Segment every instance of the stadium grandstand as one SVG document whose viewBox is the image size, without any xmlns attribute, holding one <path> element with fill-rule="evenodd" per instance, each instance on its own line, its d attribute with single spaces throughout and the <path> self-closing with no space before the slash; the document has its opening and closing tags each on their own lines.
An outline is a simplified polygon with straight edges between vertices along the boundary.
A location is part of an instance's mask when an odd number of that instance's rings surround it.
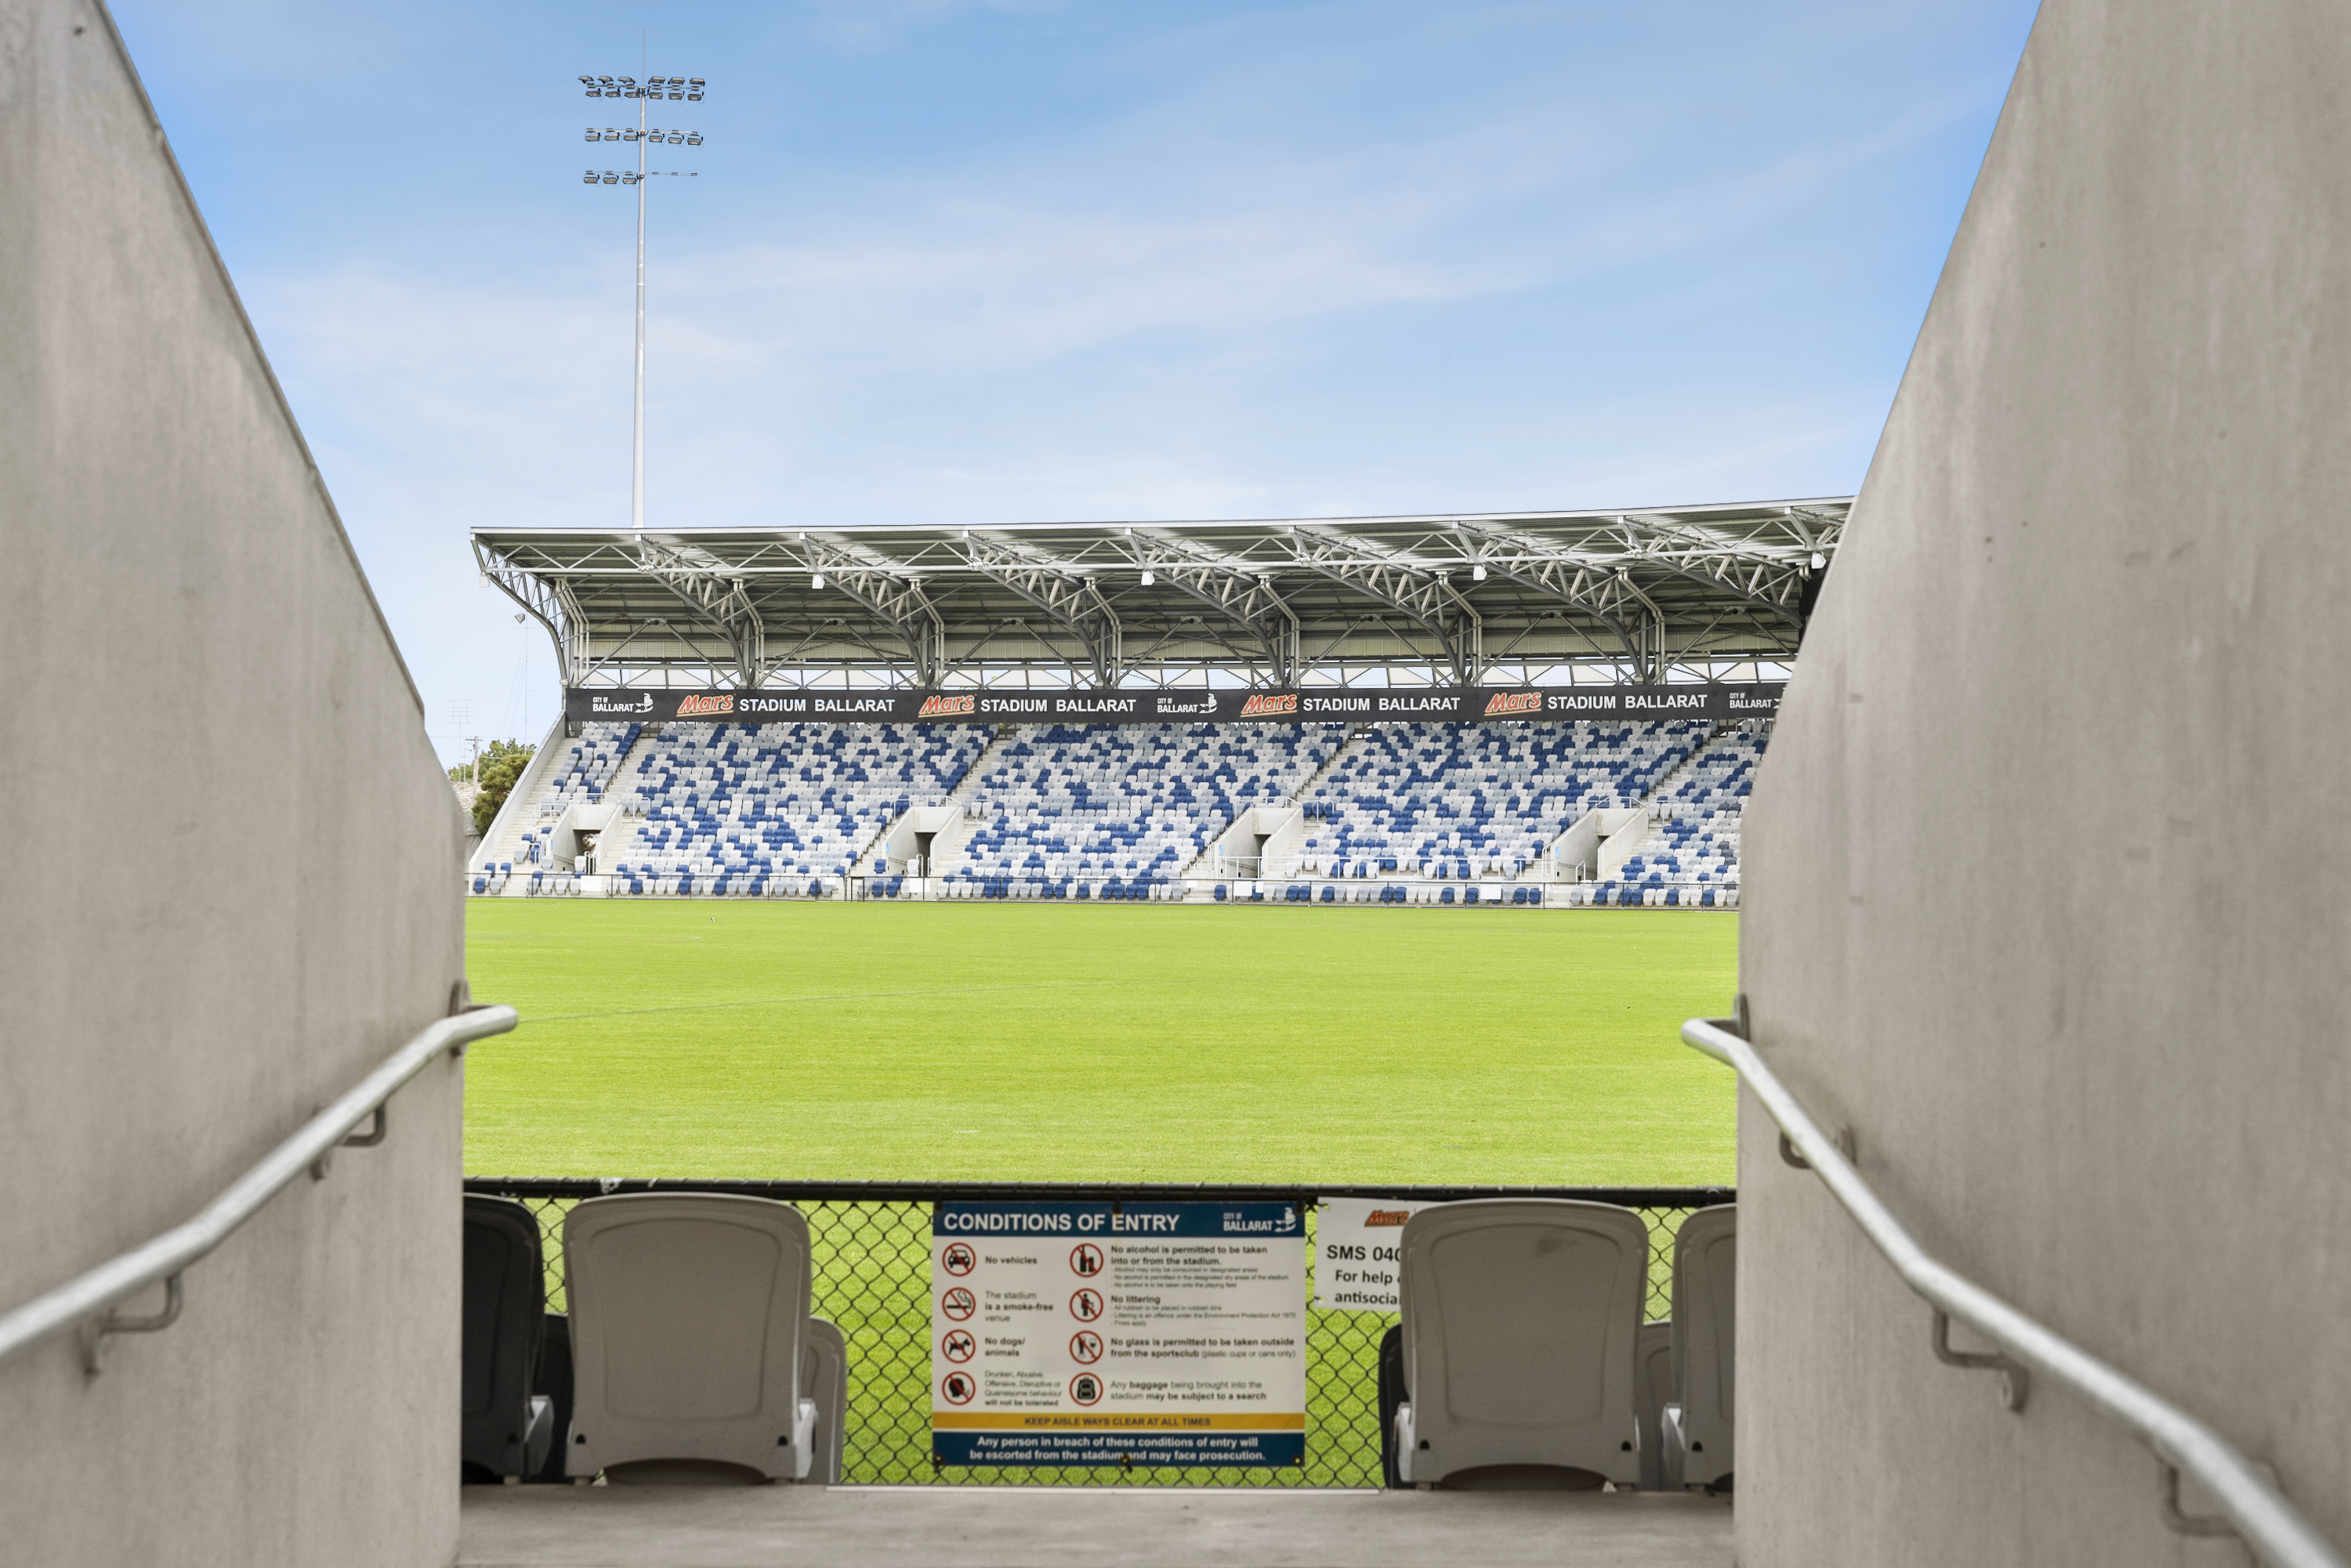
<svg viewBox="0 0 2351 1568">
<path fill-rule="evenodd" d="M 1735 907 L 1740 807 L 1849 504 L 1830 499 L 1624 511 L 1259 521 L 688 532 L 476 529 L 478 568 L 547 629 L 567 686 L 565 711 L 471 858 L 468 890 L 481 895 L 962 898 L 1471 905 Z"/>
</svg>

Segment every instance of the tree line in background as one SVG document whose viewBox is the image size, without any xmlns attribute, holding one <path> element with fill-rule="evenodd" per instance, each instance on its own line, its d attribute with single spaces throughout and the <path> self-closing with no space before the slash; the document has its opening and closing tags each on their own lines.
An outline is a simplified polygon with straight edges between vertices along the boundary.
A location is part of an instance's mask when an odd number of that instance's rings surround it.
<svg viewBox="0 0 2351 1568">
<path fill-rule="evenodd" d="M 478 757 L 479 787 L 472 804 L 472 818 L 477 833 L 485 833 L 536 751 L 534 747 L 516 741 L 493 740 Z M 451 782 L 461 785 L 475 782 L 476 763 L 466 761 L 447 769 Z"/>
</svg>

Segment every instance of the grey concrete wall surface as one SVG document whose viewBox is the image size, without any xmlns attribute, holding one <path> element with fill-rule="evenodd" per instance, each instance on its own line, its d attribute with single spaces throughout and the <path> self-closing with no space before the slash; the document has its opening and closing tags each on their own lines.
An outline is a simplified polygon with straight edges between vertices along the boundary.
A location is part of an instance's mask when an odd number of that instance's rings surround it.
<svg viewBox="0 0 2351 1568">
<path fill-rule="evenodd" d="M 2351 1536 L 2351 974 L 2345 691 L 2351 631 L 2351 26 L 2334 1 L 2048 0 L 2040 15 L 1791 685 L 1747 815 L 1742 977 L 1759 1047 L 1825 1125 L 1856 1131 L 1860 1169 L 1936 1252 L 2014 1303 L 2200 1416 L 2278 1474 L 2286 1494 L 2341 1547 Z M 1904 1290 L 1813 1176 L 1782 1165 L 1767 1116 L 1742 1103 L 1738 1539 L 1744 1568 L 1863 1564 L 2135 1564 L 2243 1561 L 2236 1543 L 2184 1543 L 2159 1522 L 2151 1457 L 2045 1382 L 2020 1417 L 2001 1409 L 1995 1377 L 1934 1361 L 1928 1308 Z"/>
<path fill-rule="evenodd" d="M 0 0 L 0 800 L 16 848 L 0 903 L 0 1294 L 13 1307 L 180 1221 L 446 1008 L 463 963 L 460 820 L 396 649 L 108 16 L 90 0 Z M 0 1363 L 0 1560 L 28 1564 L 419 1564 L 453 1560 L 456 1532 L 461 1068 L 440 1063 L 395 1097 L 384 1145 L 341 1152 L 323 1184 L 302 1179 L 188 1276 L 184 1318 L 166 1333 L 113 1340 L 103 1375 L 86 1379 L 69 1336 Z"/>
</svg>

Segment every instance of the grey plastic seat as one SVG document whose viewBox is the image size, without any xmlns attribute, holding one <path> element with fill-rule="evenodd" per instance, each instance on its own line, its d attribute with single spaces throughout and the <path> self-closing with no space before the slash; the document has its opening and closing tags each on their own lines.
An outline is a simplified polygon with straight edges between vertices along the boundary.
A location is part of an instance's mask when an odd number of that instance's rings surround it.
<svg viewBox="0 0 2351 1568">
<path fill-rule="evenodd" d="M 802 1343 L 800 1381 L 802 1395 L 813 1404 L 816 1415 L 810 1444 L 812 1458 L 806 1481 L 828 1486 L 839 1484 L 846 1413 L 847 1362 L 845 1340 L 838 1327 L 823 1318 L 811 1317 Z"/>
<path fill-rule="evenodd" d="M 470 1475 L 515 1481 L 543 1468 L 555 1433 L 551 1400 L 534 1394 L 546 1324 L 544 1260 L 539 1223 L 528 1207 L 513 1199 L 471 1194 L 464 1199 L 461 1358 L 461 1459 Z"/>
<path fill-rule="evenodd" d="M 1673 1301 L 1675 1404 L 1667 1411 L 1665 1440 L 1666 1484 L 1719 1490 L 1730 1483 L 1734 1468 L 1736 1205 L 1722 1205 L 1696 1211 L 1682 1222 L 1674 1245 Z"/>
<path fill-rule="evenodd" d="M 1395 1415 L 1400 1478 L 1417 1485 L 1477 1483 L 1464 1472 L 1527 1467 L 1575 1471 L 1628 1488 L 1639 1484 L 1642 1446 L 1638 1350 L 1648 1265 L 1647 1227 L 1639 1215 L 1617 1206 L 1555 1199 L 1502 1198 L 1442 1204 L 1416 1212 L 1400 1236 L 1400 1305 L 1406 1400 Z"/>
<path fill-rule="evenodd" d="M 1661 1490 L 1667 1485 L 1662 1442 L 1651 1439 L 1662 1431 L 1666 1410 L 1676 1402 L 1677 1395 L 1673 1374 L 1673 1323 L 1669 1321 L 1645 1322 L 1638 1338 L 1641 1428 L 1643 1436 L 1640 1487 L 1644 1490 Z"/>
<path fill-rule="evenodd" d="M 643 1194 L 585 1199 L 565 1217 L 564 1245 L 574 1363 L 574 1413 L 566 1448 L 566 1475 L 582 1479 L 611 1467 L 653 1461 L 740 1468 L 772 1479 L 804 1479 L 811 1473 L 817 1406 L 801 1387 L 803 1348 L 810 1336 L 810 1246 L 805 1218 L 793 1206 L 758 1197 L 706 1194 Z"/>
</svg>

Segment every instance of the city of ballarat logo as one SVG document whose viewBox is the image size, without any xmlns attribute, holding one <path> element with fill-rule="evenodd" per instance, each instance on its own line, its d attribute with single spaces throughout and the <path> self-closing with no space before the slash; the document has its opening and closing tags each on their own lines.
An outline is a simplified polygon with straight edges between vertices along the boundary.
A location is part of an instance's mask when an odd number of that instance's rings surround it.
<svg viewBox="0 0 2351 1568">
<path fill-rule="evenodd" d="M 976 715 L 976 695 L 934 695 L 925 699 L 918 711 L 917 719 Z"/>
<path fill-rule="evenodd" d="M 714 694 L 710 695 L 691 695 L 682 697 L 678 710 L 678 716 L 682 718 L 706 715 L 731 714 L 736 706 L 733 694 Z"/>
<path fill-rule="evenodd" d="M 1410 1210 L 1384 1210 L 1374 1209 L 1368 1212 L 1364 1221 L 1364 1228 L 1385 1227 L 1399 1227 L 1405 1225 L 1410 1218 Z"/>
<path fill-rule="evenodd" d="M 1298 714 L 1299 699 L 1295 693 L 1253 695 L 1248 698 L 1238 716 L 1242 719 Z"/>
<path fill-rule="evenodd" d="M 1542 695 L 1539 692 L 1496 692 L 1490 698 L 1484 710 L 1485 716 L 1540 713 L 1542 706 Z"/>
<path fill-rule="evenodd" d="M 590 712 L 600 714 L 611 713 L 619 714 L 637 713 L 650 714 L 653 706 L 653 695 L 650 691 L 636 694 L 632 699 L 599 695 L 590 698 Z"/>
</svg>

